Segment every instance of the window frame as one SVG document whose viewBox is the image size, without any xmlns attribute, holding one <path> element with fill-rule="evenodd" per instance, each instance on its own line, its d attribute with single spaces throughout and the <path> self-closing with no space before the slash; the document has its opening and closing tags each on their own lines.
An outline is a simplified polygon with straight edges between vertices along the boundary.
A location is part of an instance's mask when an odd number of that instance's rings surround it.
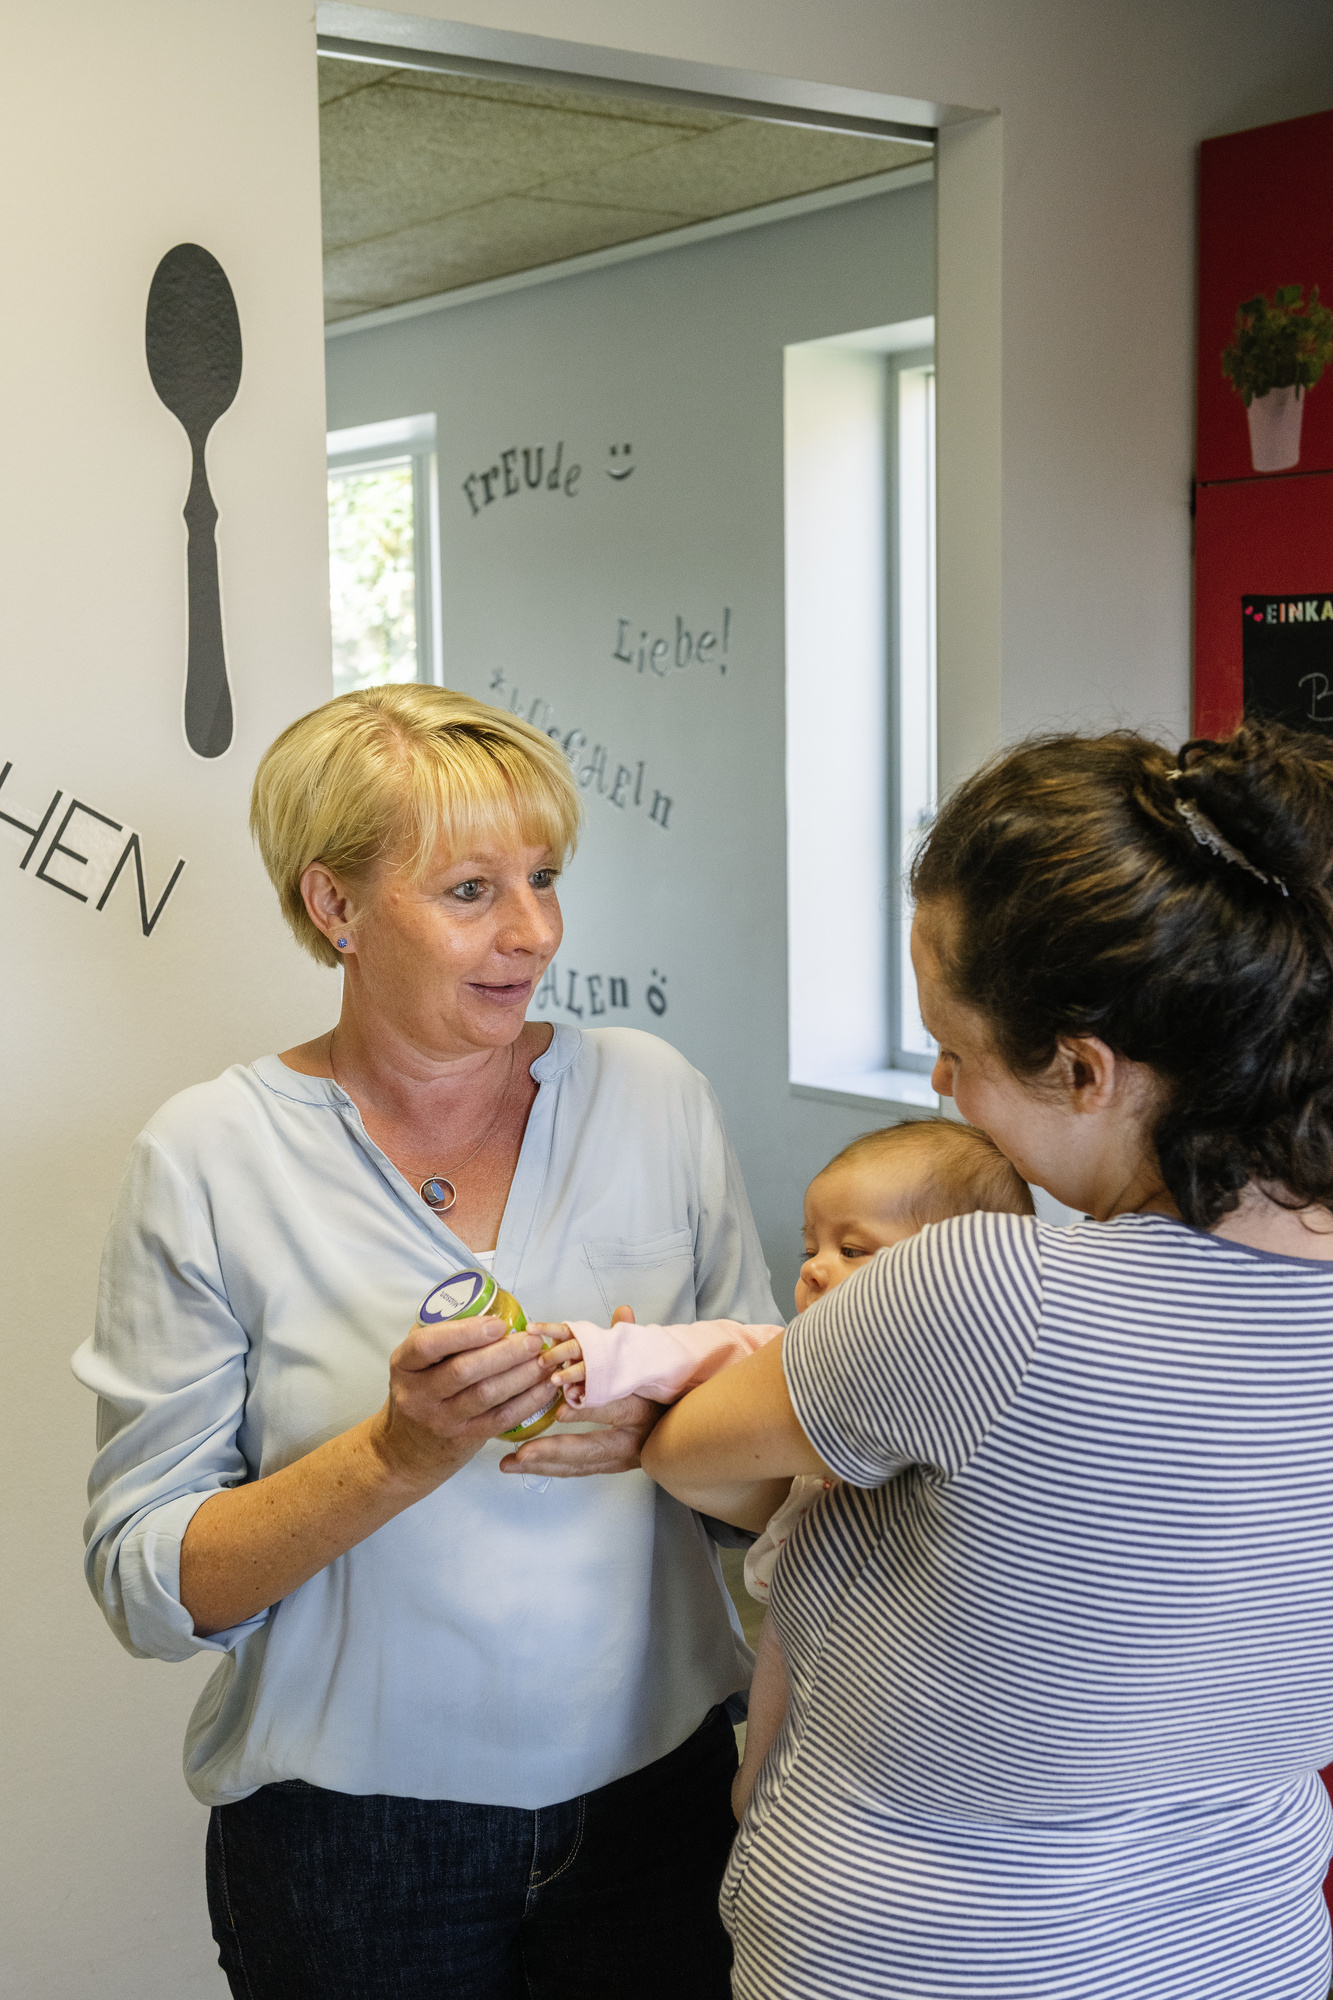
<svg viewBox="0 0 1333 2000">
<path fill-rule="evenodd" d="M 904 992 L 910 919 L 905 878 L 913 845 L 903 827 L 903 715 L 906 662 L 903 624 L 906 584 L 904 473 L 900 410 L 905 378 L 931 377 L 925 495 L 925 596 L 926 660 L 926 811 L 933 805 L 938 779 L 938 687 L 935 612 L 937 550 L 936 462 L 933 433 L 935 323 L 927 318 L 797 345 L 802 348 L 869 350 L 882 361 L 882 575 L 867 578 L 867 601 L 882 596 L 881 669 L 884 684 L 882 766 L 876 786 L 884 800 L 885 816 L 877 851 L 867 858 L 864 894 L 878 899 L 884 927 L 881 979 L 882 1055 L 874 1067 L 811 1058 L 811 1046 L 821 1039 L 810 1013 L 810 983 L 800 972 L 796 953 L 812 948 L 799 926 L 800 878 L 808 872 L 809 858 L 799 847 L 810 816 L 799 795 L 801 765 L 808 748 L 806 717 L 800 718 L 799 678 L 813 671 L 798 633 L 803 614 L 794 606 L 803 560 L 791 537 L 802 510 L 792 502 L 792 435 L 787 442 L 788 588 L 788 851 L 789 1087 L 791 1095 L 906 1117 L 934 1114 L 941 1103 L 929 1080 L 935 1059 L 922 1046 L 918 1021 L 917 1048 L 904 1047 Z M 830 732 L 837 729 L 839 705 L 836 695 L 828 706 Z M 837 1044 L 839 1024 L 830 1016 L 829 1045 Z"/>
<path fill-rule="evenodd" d="M 889 745 L 890 858 L 895 905 L 890 925 L 889 1066 L 892 1071 L 930 1075 L 935 1065 L 934 1050 L 909 1049 L 906 1016 L 911 912 L 906 883 L 918 841 L 910 838 L 905 827 L 905 693 L 907 674 L 905 628 L 911 615 L 921 619 L 920 647 L 926 657 L 913 666 L 924 673 L 926 688 L 922 763 L 927 779 L 923 817 L 932 816 L 938 797 L 938 728 L 937 539 L 935 412 L 936 361 L 933 345 L 888 356 L 890 589 L 889 618 L 891 688 Z M 925 445 L 921 465 L 905 466 L 906 453 L 916 441 L 904 439 L 902 420 L 904 386 L 909 377 L 928 380 Z M 921 482 L 923 548 L 909 551 L 904 501 L 907 478 Z M 909 584 L 907 569 L 909 555 L 921 573 Z M 918 599 L 909 605 L 909 589 Z"/>
<path fill-rule="evenodd" d="M 412 475 L 413 517 L 412 537 L 417 670 L 414 679 L 419 683 L 443 685 L 438 479 L 435 414 L 429 413 L 328 432 L 326 440 L 327 473 L 331 477 L 344 473 L 367 472 L 410 464 Z"/>
</svg>

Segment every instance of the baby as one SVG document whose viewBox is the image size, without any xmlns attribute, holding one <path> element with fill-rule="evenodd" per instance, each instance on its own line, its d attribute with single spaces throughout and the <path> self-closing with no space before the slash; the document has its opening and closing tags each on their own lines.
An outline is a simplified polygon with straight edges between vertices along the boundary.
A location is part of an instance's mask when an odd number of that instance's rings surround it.
<svg viewBox="0 0 1333 2000">
<path fill-rule="evenodd" d="M 855 1140 L 818 1174 L 807 1189 L 804 1206 L 804 1258 L 794 1295 L 798 1314 L 878 1252 L 916 1233 L 927 1224 L 979 1210 L 1033 1214 L 1028 1186 L 987 1137 L 972 1128 L 946 1119 L 927 1119 L 876 1131 Z M 633 1393 L 667 1403 L 783 1332 L 782 1327 L 715 1321 L 668 1327 L 622 1324 L 606 1330 L 584 1322 L 570 1322 L 554 1378 L 573 1407 L 604 1404 Z M 739 1820 L 747 1805 L 758 1771 L 784 1720 L 787 1703 L 786 1671 L 776 1631 L 766 1618 L 757 1653 L 744 1755 L 733 1789 L 733 1808 Z M 751 1595 L 766 1603 L 771 1576 L 783 1544 L 832 1481 L 802 1475 L 746 1556 L 745 1579 Z"/>
</svg>

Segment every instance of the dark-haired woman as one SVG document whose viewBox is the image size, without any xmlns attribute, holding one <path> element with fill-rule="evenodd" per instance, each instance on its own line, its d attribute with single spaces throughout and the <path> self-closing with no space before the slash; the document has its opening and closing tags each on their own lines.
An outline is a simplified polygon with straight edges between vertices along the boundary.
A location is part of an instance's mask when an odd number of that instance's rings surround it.
<svg viewBox="0 0 1333 2000">
<path fill-rule="evenodd" d="M 1133 734 L 1035 741 L 998 758 L 946 804 L 916 865 L 914 952 L 924 1016 L 941 1044 L 936 1084 L 1036 1182 L 1090 1219 L 1065 1233 L 1010 1214 L 959 1217 L 886 1252 L 794 1322 L 785 1337 L 688 1396 L 657 1428 L 643 1462 L 672 1493 L 743 1521 L 757 1481 L 827 1467 L 841 1481 L 804 1520 L 779 1563 L 770 1599 L 792 1675 L 790 1717 L 762 1771 L 723 1888 L 740 2000 L 1094 2000 L 1323 2000 L 1329 1989 L 1328 1923 L 1321 1894 L 1333 1823 L 1317 1773 L 1333 1754 L 1333 751 L 1322 742 L 1249 726 L 1225 744 L 1192 743 L 1176 758 Z"/>
</svg>

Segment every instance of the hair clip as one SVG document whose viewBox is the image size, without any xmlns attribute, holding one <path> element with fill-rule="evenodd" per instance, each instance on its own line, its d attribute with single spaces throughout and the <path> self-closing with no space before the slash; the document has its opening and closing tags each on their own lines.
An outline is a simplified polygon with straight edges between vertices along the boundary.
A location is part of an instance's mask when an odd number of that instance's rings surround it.
<svg viewBox="0 0 1333 2000">
<path fill-rule="evenodd" d="M 1239 867 L 1266 885 L 1276 886 L 1285 899 L 1290 893 L 1282 877 L 1267 874 L 1255 866 L 1248 857 L 1225 837 L 1207 815 L 1193 801 L 1176 798 L 1176 810 L 1185 821 L 1196 842 L 1210 850 L 1228 863 Z M 1173 783 L 1188 773 L 1176 768 L 1166 774 L 1167 781 Z"/>
</svg>

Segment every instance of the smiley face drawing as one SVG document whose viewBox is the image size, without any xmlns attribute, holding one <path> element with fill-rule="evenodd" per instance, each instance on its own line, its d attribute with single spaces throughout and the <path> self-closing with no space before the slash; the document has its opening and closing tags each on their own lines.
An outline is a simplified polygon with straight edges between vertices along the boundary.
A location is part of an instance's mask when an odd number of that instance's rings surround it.
<svg viewBox="0 0 1333 2000">
<path fill-rule="evenodd" d="M 619 463 L 608 464 L 605 469 L 608 477 L 617 482 L 627 479 L 635 469 L 633 464 L 629 462 L 632 446 L 627 443 L 620 446 L 614 444 L 610 446 L 610 457 L 614 462 L 619 458 Z"/>
</svg>

